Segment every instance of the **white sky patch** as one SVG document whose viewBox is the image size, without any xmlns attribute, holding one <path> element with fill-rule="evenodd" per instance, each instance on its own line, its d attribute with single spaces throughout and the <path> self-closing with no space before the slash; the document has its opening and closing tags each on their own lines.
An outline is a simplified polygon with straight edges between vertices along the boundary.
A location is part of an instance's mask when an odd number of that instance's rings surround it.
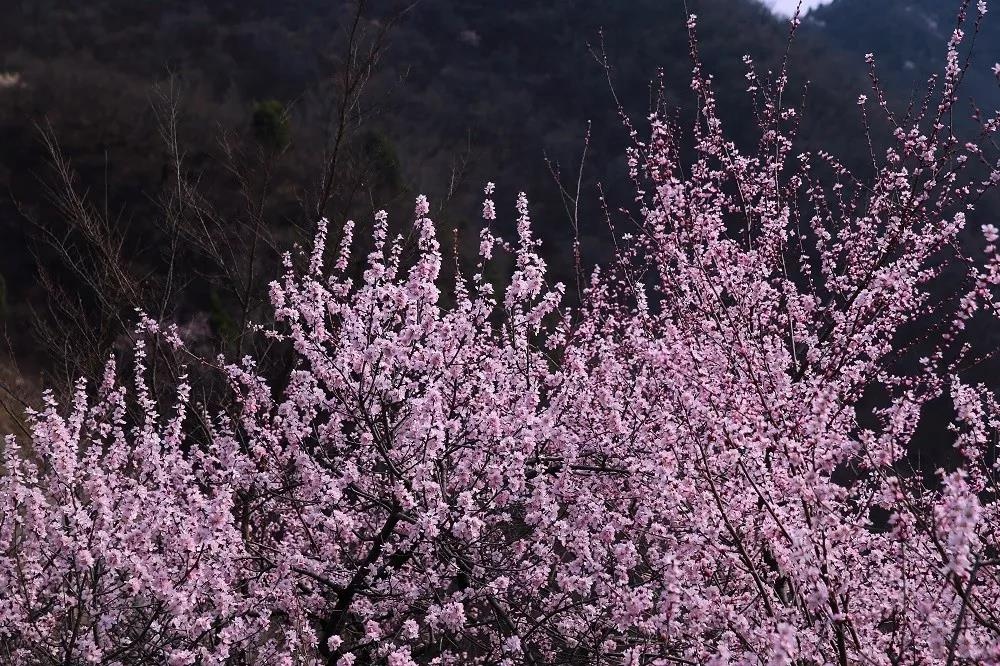
<svg viewBox="0 0 1000 666">
<path fill-rule="evenodd" d="M 785 16 L 791 16 L 793 13 L 797 4 L 797 0 L 765 0 L 765 5 L 770 5 L 774 13 Z M 802 10 L 803 14 L 810 9 L 827 3 L 831 0 L 802 0 Z"/>
</svg>

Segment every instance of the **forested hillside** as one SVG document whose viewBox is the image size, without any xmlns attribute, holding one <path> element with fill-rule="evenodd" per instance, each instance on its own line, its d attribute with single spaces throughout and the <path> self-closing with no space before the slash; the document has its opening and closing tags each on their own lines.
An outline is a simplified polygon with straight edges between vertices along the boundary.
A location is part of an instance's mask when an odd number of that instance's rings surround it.
<svg viewBox="0 0 1000 666">
<path fill-rule="evenodd" d="M 93 350 L 113 345 L 134 308 L 161 311 L 182 322 L 194 322 L 217 344 L 260 304 L 263 288 L 276 272 L 278 250 L 310 234 L 319 208 L 339 226 L 348 216 L 370 219 L 374 201 L 392 204 L 420 191 L 429 195 L 442 228 L 455 229 L 462 248 L 475 246 L 474 202 L 485 181 L 497 181 L 503 202 L 526 189 L 558 276 L 571 272 L 571 225 L 552 171 L 559 169 L 573 192 L 589 126 L 590 136 L 580 198 L 583 253 L 590 260 L 604 258 L 610 245 L 596 186 L 600 182 L 612 209 L 629 204 L 623 147 L 626 135 L 614 100 L 639 124 L 659 100 L 677 111 L 681 123 L 692 123 L 691 65 L 682 0 L 514 2 L 424 0 L 411 6 L 388 2 L 352 3 L 306 0 L 279 3 L 205 1 L 64 3 L 53 1 L 9 3 L 0 33 L 5 82 L 0 98 L 0 260 L 4 288 L 3 311 L 11 344 L 23 362 L 41 351 L 73 360 L 64 371 L 71 377 L 82 354 L 66 351 L 83 335 Z M 700 48 L 707 70 L 713 73 L 724 117 L 732 134 L 746 144 L 756 140 L 742 57 L 752 55 L 762 75 L 776 68 L 788 44 L 788 26 L 752 0 L 700 0 L 689 4 L 700 17 Z M 837 141 L 858 131 L 862 119 L 853 99 L 868 87 L 863 60 L 812 29 L 792 43 L 792 90 L 805 105 L 801 147 L 836 146 L 844 162 L 863 169 L 870 158 L 866 145 Z M 226 244 L 239 244 L 265 230 L 267 237 L 239 269 L 220 270 L 221 258 L 177 242 L 183 216 L 208 209 Z M 829 8 L 812 14 L 808 23 L 836 28 Z M 102 265 L 112 253 L 129 269 L 122 276 Z M 72 219 L 79 205 L 93 206 L 90 223 Z M 55 147 L 65 159 L 63 174 L 51 167 Z M 79 199 L 64 199 L 71 170 Z M 347 89 L 353 68 L 363 70 L 354 89 Z M 180 201 L 196 193 L 205 199 L 196 206 Z M 84 278 L 87 271 L 105 274 L 99 282 Z M 337 172 L 326 178 L 332 152 Z"/>
<path fill-rule="evenodd" d="M 939 72 L 944 58 L 942 47 L 956 26 L 957 3 L 937 0 L 880 0 L 874 12 L 872 2 L 865 0 L 837 0 L 811 11 L 806 22 L 811 31 L 856 58 L 870 52 L 876 56 L 882 74 L 903 94 L 909 93 L 922 94 L 929 76 Z M 994 15 L 987 15 L 973 40 L 971 36 L 964 54 L 974 50 L 976 66 L 969 68 L 964 84 L 964 96 L 973 100 L 984 110 L 993 110 L 1000 101 L 1000 91 L 990 66 L 1000 60 L 1000 24 Z M 971 33 L 975 32 L 973 25 L 966 25 L 965 30 Z"/>
</svg>

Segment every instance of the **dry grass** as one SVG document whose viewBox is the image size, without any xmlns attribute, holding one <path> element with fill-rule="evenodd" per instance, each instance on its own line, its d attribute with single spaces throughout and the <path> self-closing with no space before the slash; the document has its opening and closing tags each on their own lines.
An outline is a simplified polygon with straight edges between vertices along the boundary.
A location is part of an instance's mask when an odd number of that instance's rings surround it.
<svg viewBox="0 0 1000 666">
<path fill-rule="evenodd" d="M 27 431 L 25 408 L 36 401 L 41 389 L 38 383 L 27 376 L 6 356 L 0 356 L 0 438 L 9 434 L 24 435 Z"/>
</svg>

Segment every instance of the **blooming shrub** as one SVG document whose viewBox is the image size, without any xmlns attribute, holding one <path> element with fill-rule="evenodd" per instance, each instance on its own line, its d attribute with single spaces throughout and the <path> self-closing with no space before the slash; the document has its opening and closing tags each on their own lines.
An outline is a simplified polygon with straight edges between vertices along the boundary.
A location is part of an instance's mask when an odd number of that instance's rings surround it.
<svg viewBox="0 0 1000 666">
<path fill-rule="evenodd" d="M 0 655 L 19 663 L 193 664 L 638 663 L 842 664 L 1000 663 L 1000 604 L 995 397 L 959 372 L 974 350 L 962 342 L 966 324 L 993 321 L 998 268 L 995 227 L 983 226 L 986 261 L 970 260 L 967 216 L 1000 176 L 985 152 L 998 120 L 985 120 L 983 143 L 961 143 L 947 122 L 958 97 L 960 29 L 951 41 L 940 101 L 892 122 L 894 142 L 865 183 L 827 154 L 794 154 L 795 110 L 779 105 L 785 74 L 766 84 L 748 69 L 763 135 L 755 154 L 746 154 L 726 139 L 707 78 L 696 64 L 692 86 L 700 101 L 693 160 L 681 160 L 681 129 L 664 115 L 653 115 L 649 141 L 635 136 L 629 162 L 640 210 L 613 263 L 591 273 L 578 306 L 565 305 L 562 285 L 550 285 L 523 194 L 517 199 L 517 242 L 509 246 L 488 229 L 497 211 L 488 186 L 478 265 L 446 281 L 427 200 L 416 200 L 417 257 L 407 262 L 403 238 L 389 239 L 386 214 L 376 216 L 373 249 L 354 278 L 350 222 L 329 267 L 325 221 L 301 271 L 289 256 L 285 275 L 271 286 L 275 325 L 266 334 L 291 346 L 295 362 L 289 377 L 270 384 L 250 357 L 224 367 L 238 404 L 233 414 L 206 414 L 191 403 L 183 380 L 173 409 L 163 413 L 152 399 L 144 345 L 138 346 L 133 415 L 113 364 L 93 400 L 82 385 L 65 416 L 52 401 L 34 416 L 31 441 L 7 440 L 0 491 Z M 955 469 L 917 470 L 908 456 L 923 405 L 945 394 L 955 401 Z M 512 252 L 514 272 L 501 288 L 483 278 L 496 252 Z M 144 320 L 140 332 L 182 346 L 173 330 Z M 941 284 L 963 286 L 950 298 L 939 298 Z M 911 345 L 914 329 L 934 332 Z"/>
</svg>

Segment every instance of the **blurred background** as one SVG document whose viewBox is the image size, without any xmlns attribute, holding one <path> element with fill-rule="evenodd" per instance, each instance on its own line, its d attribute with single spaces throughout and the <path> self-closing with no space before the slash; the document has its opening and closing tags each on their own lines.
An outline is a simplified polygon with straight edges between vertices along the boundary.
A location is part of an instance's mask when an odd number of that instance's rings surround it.
<svg viewBox="0 0 1000 666">
<path fill-rule="evenodd" d="M 429 0 L 417 2 L 313 0 L 89 0 L 2 0 L 0 31 L 0 377 L 6 397 L 31 395 L 39 385 L 62 386 L 75 375 L 92 375 L 111 350 L 126 344 L 138 308 L 179 324 L 189 344 L 205 353 L 245 353 L 245 324 L 266 315 L 267 283 L 278 275 L 281 252 L 311 238 L 318 217 L 330 217 L 334 238 L 346 218 L 358 219 L 361 239 L 375 209 L 388 208 L 401 228 L 418 193 L 428 195 L 447 250 L 465 258 L 477 243 L 481 192 L 486 181 L 496 181 L 501 231 L 510 233 L 515 193 L 525 190 L 555 276 L 565 279 L 573 272 L 572 223 L 566 211 L 587 146 L 580 187 L 580 235 L 586 263 L 607 258 L 610 239 L 598 197 L 602 190 L 612 209 L 632 203 L 623 157 L 628 140 L 615 99 L 639 127 L 661 95 L 686 127 L 694 122 L 685 10 L 698 14 L 701 57 L 712 74 L 730 135 L 748 146 L 756 140 L 742 57 L 751 54 L 761 72 L 776 68 L 787 48 L 793 0 Z M 802 27 L 791 46 L 791 104 L 805 105 L 800 148 L 827 147 L 858 172 L 872 169 L 856 97 L 871 90 L 863 54 L 874 53 L 892 106 L 901 109 L 923 94 L 928 76 L 943 67 L 946 42 L 955 25 L 958 0 L 834 0 L 805 3 Z M 1000 22 L 988 17 L 974 41 L 975 59 L 962 93 L 968 102 L 993 111 L 1000 100 L 991 65 L 1000 59 Z"/>
</svg>

